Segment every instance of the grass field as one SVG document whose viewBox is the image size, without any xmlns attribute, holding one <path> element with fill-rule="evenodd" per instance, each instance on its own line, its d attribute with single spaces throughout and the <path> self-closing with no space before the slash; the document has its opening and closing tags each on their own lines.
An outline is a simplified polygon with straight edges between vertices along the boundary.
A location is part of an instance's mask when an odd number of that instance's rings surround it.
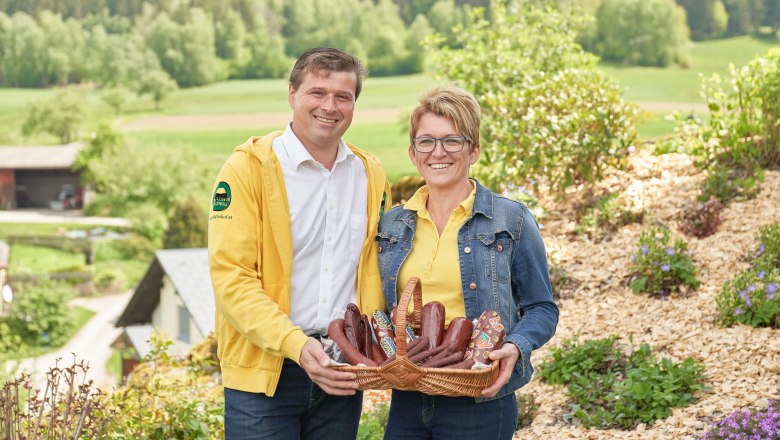
<svg viewBox="0 0 780 440">
<path fill-rule="evenodd" d="M 626 98 L 633 101 L 673 103 L 702 103 L 699 94 L 701 75 L 726 74 L 730 63 L 743 66 L 751 59 L 778 45 L 774 42 L 744 36 L 692 44 L 690 50 L 690 68 L 670 67 L 666 69 L 602 65 L 603 70 L 615 78 L 624 87 Z M 156 110 L 148 98 L 130 98 L 118 120 L 123 123 L 147 116 L 184 115 L 223 115 L 289 112 L 286 79 L 236 80 L 176 91 L 164 102 L 161 110 Z M 209 163 L 214 173 L 235 145 L 240 144 L 251 135 L 262 134 L 282 127 L 248 127 L 241 129 L 199 126 L 189 130 L 151 128 L 127 133 L 128 142 L 136 152 L 147 153 L 163 148 L 196 150 Z M 356 118 L 345 139 L 377 155 L 382 161 L 391 179 L 415 172 L 405 153 L 406 139 L 405 128 L 395 120 L 362 122 Z M 368 78 L 358 102 L 358 109 L 394 109 L 404 111 L 413 107 L 420 93 L 436 83 L 428 74 L 418 74 L 409 76 Z M 21 136 L 24 109 L 31 101 L 53 94 L 52 90 L 26 89 L 0 89 L 0 145 L 55 143 L 56 139 L 46 134 L 27 138 Z M 101 121 L 112 120 L 112 112 L 101 99 L 99 91 L 84 89 L 89 105 L 90 120 L 81 131 L 85 135 Z M 639 125 L 639 135 L 645 139 L 672 133 L 673 123 L 665 119 L 666 112 L 654 111 L 649 119 Z M 682 104 L 681 111 L 690 111 Z"/>
</svg>

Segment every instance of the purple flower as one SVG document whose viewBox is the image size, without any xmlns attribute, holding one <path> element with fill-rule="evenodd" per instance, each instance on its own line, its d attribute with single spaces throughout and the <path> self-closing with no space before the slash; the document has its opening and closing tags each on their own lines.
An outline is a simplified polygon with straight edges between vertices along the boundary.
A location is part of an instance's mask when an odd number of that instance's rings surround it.
<svg viewBox="0 0 780 440">
<path fill-rule="evenodd" d="M 657 267 L 659 265 L 658 261 L 654 261 L 653 264 L 653 265 Z"/>
<path fill-rule="evenodd" d="M 664 289 L 660 289 L 659 292 L 661 301 L 665 301 L 666 297 L 666 293 Z"/>
<path fill-rule="evenodd" d="M 757 278 L 760 280 L 764 278 L 766 274 L 766 271 L 763 271 L 763 270 L 757 274 Z"/>
<path fill-rule="evenodd" d="M 737 307 L 734 312 L 735 316 L 736 314 L 737 316 L 742 314 L 742 310 L 741 307 Z"/>
<path fill-rule="evenodd" d="M 642 245 L 641 247 L 641 251 L 643 255 L 646 255 L 649 251 L 649 249 L 647 245 Z"/>
<path fill-rule="evenodd" d="M 668 264 L 663 264 L 661 267 L 662 272 L 666 272 L 670 270 L 670 265 Z"/>
<path fill-rule="evenodd" d="M 749 296 L 748 298 L 745 298 L 746 307 L 750 308 L 752 305 L 752 300 Z"/>
<path fill-rule="evenodd" d="M 758 255 L 761 256 L 765 251 L 765 246 L 763 243 L 759 245 L 758 251 Z"/>
<path fill-rule="evenodd" d="M 631 256 L 631 260 L 632 262 L 636 262 L 637 257 L 636 254 L 632 254 Z"/>
<path fill-rule="evenodd" d="M 744 290 L 740 290 L 742 291 L 739 291 L 739 297 L 743 299 L 745 299 L 749 298 L 749 294 Z"/>
<path fill-rule="evenodd" d="M 675 252 L 674 248 L 670 247 L 667 247 L 665 250 L 666 254 L 669 256 L 674 256 L 675 254 Z"/>
<path fill-rule="evenodd" d="M 756 289 L 756 285 L 752 284 L 749 287 L 748 285 L 747 292 L 753 293 Z"/>
<path fill-rule="evenodd" d="M 767 291 L 767 295 L 768 299 L 772 299 L 775 295 L 775 294 L 778 290 L 778 285 L 774 282 L 770 282 L 765 288 L 766 293 Z"/>
</svg>

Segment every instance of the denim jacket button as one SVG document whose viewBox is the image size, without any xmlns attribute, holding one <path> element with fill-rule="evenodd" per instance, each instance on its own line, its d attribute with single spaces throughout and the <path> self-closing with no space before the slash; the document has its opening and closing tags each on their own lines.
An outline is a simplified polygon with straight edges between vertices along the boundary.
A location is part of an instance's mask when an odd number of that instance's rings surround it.
<svg viewBox="0 0 780 440">
<path fill-rule="evenodd" d="M 498 252 L 502 252 L 503 248 L 503 247 L 500 243 L 497 247 Z M 380 253 L 381 251 L 381 246 L 380 248 Z"/>
<path fill-rule="evenodd" d="M 471 252 L 471 248 L 467 246 L 467 247 L 464 248 L 464 253 L 469 254 Z"/>
<path fill-rule="evenodd" d="M 472 290 L 476 290 L 477 287 L 476 283 L 473 282 L 469 284 L 469 289 Z"/>
<path fill-rule="evenodd" d="M 378 252 L 381 253 L 382 252 L 382 248 L 380 245 L 378 248 Z"/>
</svg>

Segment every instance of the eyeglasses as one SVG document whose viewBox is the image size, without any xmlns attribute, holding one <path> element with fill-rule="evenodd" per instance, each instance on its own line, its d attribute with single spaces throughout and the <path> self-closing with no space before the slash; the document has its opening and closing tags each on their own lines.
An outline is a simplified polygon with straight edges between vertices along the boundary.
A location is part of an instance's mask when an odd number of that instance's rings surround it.
<svg viewBox="0 0 780 440">
<path fill-rule="evenodd" d="M 413 144 L 416 151 L 423 153 L 429 153 L 434 150 L 438 141 L 441 141 L 442 146 L 445 151 L 451 153 L 461 152 L 466 142 L 471 142 L 471 140 L 464 136 L 450 136 L 439 138 L 428 136 L 421 136 L 413 139 Z"/>
</svg>

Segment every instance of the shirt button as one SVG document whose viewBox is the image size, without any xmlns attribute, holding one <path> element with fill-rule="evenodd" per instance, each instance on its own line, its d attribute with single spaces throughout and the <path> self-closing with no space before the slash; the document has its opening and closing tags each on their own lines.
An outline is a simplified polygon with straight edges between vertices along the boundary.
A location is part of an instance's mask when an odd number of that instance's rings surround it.
<svg viewBox="0 0 780 440">
<path fill-rule="evenodd" d="M 503 251 L 503 247 L 500 243 L 497 247 L 498 252 L 502 252 Z"/>
<path fill-rule="evenodd" d="M 469 284 L 469 289 L 472 290 L 476 290 L 477 287 L 476 283 L 473 282 Z"/>
<path fill-rule="evenodd" d="M 471 252 L 471 248 L 467 246 L 467 247 L 464 248 L 464 253 L 469 254 Z"/>
</svg>

